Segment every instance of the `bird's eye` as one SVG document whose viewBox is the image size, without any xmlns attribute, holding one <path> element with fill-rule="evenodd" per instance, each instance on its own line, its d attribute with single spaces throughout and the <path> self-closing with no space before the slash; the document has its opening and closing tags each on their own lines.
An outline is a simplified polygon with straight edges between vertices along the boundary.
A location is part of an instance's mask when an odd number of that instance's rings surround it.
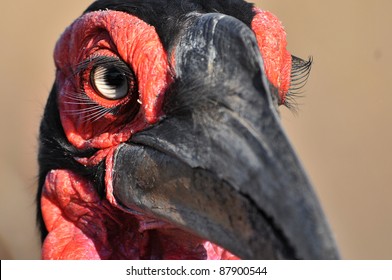
<svg viewBox="0 0 392 280">
<path fill-rule="evenodd" d="M 126 74 L 120 69 L 114 66 L 108 66 L 110 67 L 102 66 L 97 66 L 91 70 L 90 81 L 96 92 L 100 94 L 102 97 L 113 100 L 120 99 L 128 95 L 129 90 L 129 81 Z"/>
</svg>

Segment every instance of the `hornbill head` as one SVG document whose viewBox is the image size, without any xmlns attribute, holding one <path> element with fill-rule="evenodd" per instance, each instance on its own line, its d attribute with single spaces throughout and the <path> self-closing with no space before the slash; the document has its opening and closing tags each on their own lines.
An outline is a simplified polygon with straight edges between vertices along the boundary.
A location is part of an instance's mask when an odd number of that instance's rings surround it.
<svg viewBox="0 0 392 280">
<path fill-rule="evenodd" d="M 41 257 L 51 259 L 221 259 L 338 259 L 337 249 L 318 201 L 304 172 L 281 127 L 278 112 L 278 105 L 288 105 L 294 91 L 308 76 L 311 62 L 291 56 L 286 49 L 285 31 L 275 16 L 241 0 L 224 1 L 182 0 L 101 0 L 93 3 L 62 35 L 55 48 L 56 79 L 47 103 L 40 130 L 38 211 L 43 243 Z"/>
</svg>

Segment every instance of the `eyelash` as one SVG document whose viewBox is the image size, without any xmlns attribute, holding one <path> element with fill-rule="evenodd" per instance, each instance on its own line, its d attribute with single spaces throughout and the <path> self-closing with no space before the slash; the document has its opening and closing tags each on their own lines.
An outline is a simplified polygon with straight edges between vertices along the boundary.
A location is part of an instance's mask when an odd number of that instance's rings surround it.
<svg viewBox="0 0 392 280">
<path fill-rule="evenodd" d="M 107 114 L 116 115 L 120 114 L 126 109 L 131 112 L 130 116 L 133 116 L 138 110 L 138 104 L 134 106 L 130 103 L 135 103 L 133 99 L 137 100 L 138 91 L 135 74 L 133 72 L 125 63 L 116 57 L 97 55 L 89 58 L 77 65 L 73 74 L 74 78 L 79 77 L 80 88 L 79 92 L 66 92 L 66 103 L 81 106 L 85 105 L 85 108 L 79 108 L 66 110 L 65 112 L 70 115 L 78 115 L 83 122 L 96 122 Z M 87 92 L 93 90 L 95 95 L 98 96 L 100 94 L 95 91 L 90 79 L 91 71 L 95 68 L 100 66 L 103 67 L 115 67 L 125 74 L 132 82 L 133 87 L 130 90 L 130 95 L 122 99 L 113 101 L 109 100 L 107 102 L 115 105 L 112 106 L 106 106 L 97 101 L 96 98 L 92 98 Z M 133 109 L 127 108 L 132 106 L 137 108 Z M 98 98 L 104 99 L 102 96 Z"/>
<path fill-rule="evenodd" d="M 83 73 L 88 70 L 98 66 L 105 67 L 115 66 L 117 68 L 121 70 L 129 77 L 134 77 L 134 73 L 133 72 L 124 62 L 119 59 L 114 57 L 97 55 L 91 57 L 77 65 L 74 75 L 77 75 Z"/>
<path fill-rule="evenodd" d="M 295 56 L 292 56 L 292 67 L 290 81 L 291 79 L 290 87 L 285 99 L 284 104 L 286 107 L 294 111 L 296 111 L 298 104 L 296 98 L 301 96 L 303 94 L 302 89 L 306 84 L 310 74 L 313 61 L 313 57 L 309 57 L 308 60 L 304 60 Z"/>
<path fill-rule="evenodd" d="M 133 71 L 129 68 L 125 62 L 116 57 L 108 56 L 97 55 L 91 57 L 77 65 L 76 69 L 74 73 L 75 76 L 79 75 L 81 87 L 81 92 L 85 95 L 89 97 L 94 102 L 103 107 L 118 107 L 127 103 L 133 98 L 138 95 L 138 89 L 137 80 L 135 75 Z M 130 84 L 129 93 L 127 96 L 122 99 L 114 100 L 109 100 L 101 95 L 94 87 L 91 81 L 91 72 L 98 67 L 109 68 L 115 68 L 121 71 L 127 78 Z M 94 92 L 94 96 L 89 95 L 87 91 L 91 92 L 92 91 Z M 104 101 L 100 103 L 98 100 Z"/>
</svg>

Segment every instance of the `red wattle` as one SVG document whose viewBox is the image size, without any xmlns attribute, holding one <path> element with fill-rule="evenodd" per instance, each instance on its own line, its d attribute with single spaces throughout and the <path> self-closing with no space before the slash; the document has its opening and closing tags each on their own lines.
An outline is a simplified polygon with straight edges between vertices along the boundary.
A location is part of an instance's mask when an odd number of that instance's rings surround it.
<svg viewBox="0 0 392 280">
<path fill-rule="evenodd" d="M 48 173 L 44 186 L 41 199 L 41 207 L 45 224 L 49 233 L 43 242 L 42 253 L 42 259 L 236 259 L 236 257 L 222 248 L 210 242 L 201 239 L 165 223 L 143 215 L 132 215 L 105 199 L 101 199 L 91 183 L 73 172 L 64 170 L 55 170 Z"/>
</svg>

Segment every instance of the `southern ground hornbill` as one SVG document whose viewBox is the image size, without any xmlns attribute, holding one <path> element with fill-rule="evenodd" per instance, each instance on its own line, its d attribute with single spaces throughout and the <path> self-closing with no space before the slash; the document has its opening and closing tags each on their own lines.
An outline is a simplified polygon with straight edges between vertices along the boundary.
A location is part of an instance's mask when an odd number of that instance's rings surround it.
<svg viewBox="0 0 392 280">
<path fill-rule="evenodd" d="M 281 127 L 278 114 L 278 105 L 289 105 L 293 94 L 308 76 L 311 62 L 291 56 L 286 49 L 285 31 L 275 16 L 241 0 L 101 0 L 93 3 L 62 35 L 55 48 L 56 79 L 48 100 L 40 128 L 38 214 L 42 237 L 42 257 L 46 259 L 308 259 L 338 259 L 338 252 L 317 199 Z"/>
</svg>

